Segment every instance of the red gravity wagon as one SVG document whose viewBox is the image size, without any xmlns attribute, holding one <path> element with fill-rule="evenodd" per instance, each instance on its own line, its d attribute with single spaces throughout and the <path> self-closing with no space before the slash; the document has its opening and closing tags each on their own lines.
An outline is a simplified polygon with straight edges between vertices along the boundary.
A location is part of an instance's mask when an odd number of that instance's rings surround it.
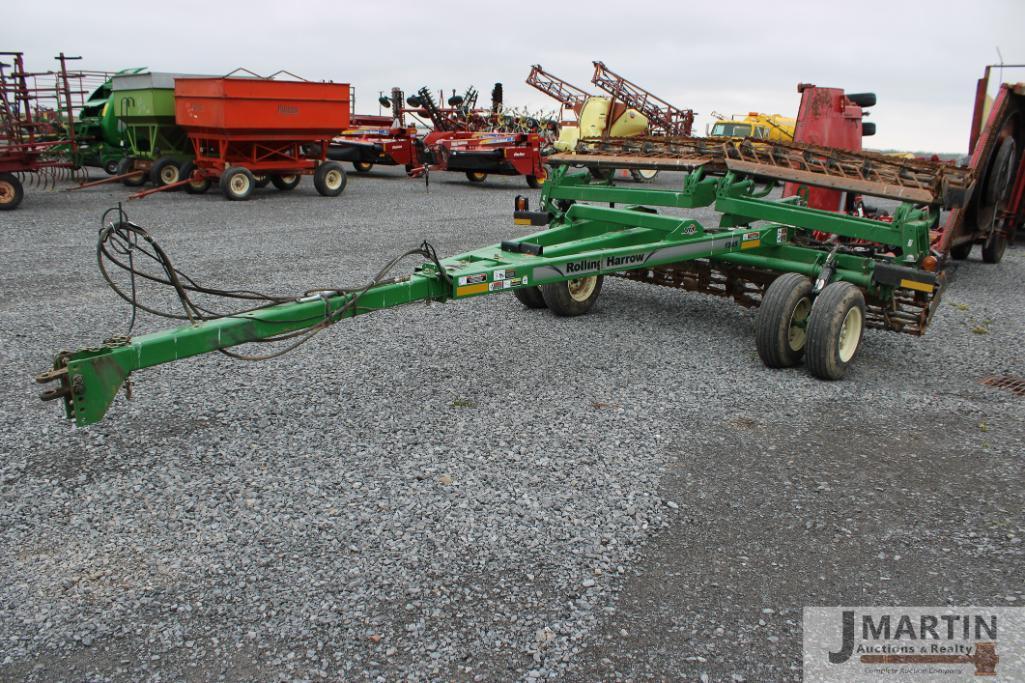
<svg viewBox="0 0 1025 683">
<path fill-rule="evenodd" d="M 259 78 L 222 77 L 218 78 L 182 78 L 175 81 L 176 123 L 187 132 L 194 151 L 194 160 L 183 167 L 182 176 L 186 191 L 197 194 L 205 192 L 216 178 L 223 194 L 230 200 L 246 200 L 256 187 L 271 183 L 281 191 L 294 190 L 304 175 L 313 175 L 315 188 L 322 196 L 337 196 L 345 189 L 347 178 L 341 164 L 326 158 L 329 141 L 349 126 L 350 104 L 350 85 L 303 81 L 282 81 Z"/>
</svg>

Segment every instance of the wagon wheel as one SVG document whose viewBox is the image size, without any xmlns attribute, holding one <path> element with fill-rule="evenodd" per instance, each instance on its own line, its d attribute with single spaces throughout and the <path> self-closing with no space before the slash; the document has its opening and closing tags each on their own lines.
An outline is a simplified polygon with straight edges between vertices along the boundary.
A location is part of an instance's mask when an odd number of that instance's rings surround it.
<svg viewBox="0 0 1025 683">
<path fill-rule="evenodd" d="M 600 294 L 604 277 L 599 275 L 569 280 L 541 286 L 541 292 L 545 303 L 550 310 L 557 315 L 569 317 L 583 315 L 591 309 Z"/>
<path fill-rule="evenodd" d="M 314 176 L 314 185 L 318 192 L 323 196 L 333 197 L 341 194 L 345 189 L 347 182 L 347 177 L 341 163 L 334 161 L 329 161 L 319 165 L 316 170 Z"/>
<path fill-rule="evenodd" d="M 270 176 L 264 174 L 255 176 L 255 188 L 261 189 L 265 187 L 270 184 L 272 180 Z"/>
<path fill-rule="evenodd" d="M 542 309 L 547 308 L 541 289 L 537 286 L 517 288 L 513 290 L 514 295 L 517 300 L 526 307 L 532 309 Z"/>
<path fill-rule="evenodd" d="M 950 254 L 953 259 L 958 260 L 964 260 L 969 257 L 974 246 L 974 241 L 967 241 L 950 248 Z"/>
<path fill-rule="evenodd" d="M 0 173 L 0 210 L 13 210 L 20 204 L 23 198 L 23 186 L 16 176 L 8 173 Z"/>
<path fill-rule="evenodd" d="M 220 182 L 220 189 L 226 198 L 233 201 L 240 201 L 248 199 L 255 187 L 256 181 L 254 175 L 247 169 L 243 167 L 230 167 L 221 175 Z"/>
<path fill-rule="evenodd" d="M 470 182 L 477 183 L 483 183 L 487 177 L 487 173 L 482 171 L 466 171 L 465 175 Z"/>
<path fill-rule="evenodd" d="M 658 174 L 658 169 L 631 169 L 630 173 L 634 181 L 643 183 L 652 181 Z"/>
<path fill-rule="evenodd" d="M 177 160 L 167 157 L 165 157 L 157 160 L 151 168 L 149 174 L 151 183 L 156 187 L 160 187 L 176 183 L 182 178 L 181 169 Z"/>
<path fill-rule="evenodd" d="M 984 263 L 996 264 L 1001 261 L 1006 251 L 1008 244 L 1007 236 L 999 229 L 994 229 L 990 234 L 988 239 L 983 243 L 982 254 Z"/>
<path fill-rule="evenodd" d="M 355 171 L 359 173 L 367 173 L 373 168 L 374 164 L 370 162 L 364 162 L 361 161 L 357 162 L 353 162 L 353 166 Z"/>
<path fill-rule="evenodd" d="M 290 191 L 294 189 L 300 184 L 302 175 L 293 174 L 291 175 L 274 175 L 270 177 L 270 181 L 279 191 Z"/>
<path fill-rule="evenodd" d="M 208 191 L 211 185 L 210 179 L 205 177 L 194 178 L 195 166 L 192 161 L 188 161 L 180 168 L 181 178 L 191 178 L 189 183 L 185 185 L 185 191 L 189 194 L 202 194 Z"/>
<path fill-rule="evenodd" d="M 122 182 L 126 187 L 138 187 L 144 185 L 146 181 L 146 174 L 140 170 L 137 174 L 123 179 Z M 117 175 L 123 175 L 132 172 L 135 168 L 135 161 L 130 157 L 126 157 L 119 162 L 117 171 Z"/>
<path fill-rule="evenodd" d="M 103 167 L 105 172 L 109 175 L 113 175 L 117 174 L 120 162 L 119 158 L 114 160 L 111 160 L 105 163 Z"/>
</svg>

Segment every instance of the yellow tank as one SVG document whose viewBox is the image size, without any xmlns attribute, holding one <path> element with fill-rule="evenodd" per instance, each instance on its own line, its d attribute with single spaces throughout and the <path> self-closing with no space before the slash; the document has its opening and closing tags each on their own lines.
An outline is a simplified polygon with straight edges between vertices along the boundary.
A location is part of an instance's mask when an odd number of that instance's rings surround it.
<svg viewBox="0 0 1025 683">
<path fill-rule="evenodd" d="M 649 121 L 645 116 L 635 109 L 628 109 L 614 121 L 609 131 L 610 136 L 615 137 L 631 137 L 641 135 L 647 131 Z"/>
<path fill-rule="evenodd" d="M 553 146 L 560 151 L 574 151 L 579 138 L 600 137 L 604 134 L 608 120 L 611 100 L 605 97 L 590 97 L 584 103 L 578 115 L 578 125 L 561 124 L 559 137 Z M 609 130 L 610 137 L 630 137 L 644 134 L 648 127 L 648 118 L 635 109 L 626 109 L 612 124 Z"/>
<path fill-rule="evenodd" d="M 578 117 L 579 137 L 599 137 L 604 133 L 611 104 L 609 98 L 599 97 L 590 97 L 584 102 Z"/>
<path fill-rule="evenodd" d="M 565 124 L 560 126 L 558 139 L 554 143 L 555 149 L 562 152 L 571 152 L 575 151 L 577 143 L 580 137 L 580 129 L 575 125 L 567 125 Z"/>
</svg>

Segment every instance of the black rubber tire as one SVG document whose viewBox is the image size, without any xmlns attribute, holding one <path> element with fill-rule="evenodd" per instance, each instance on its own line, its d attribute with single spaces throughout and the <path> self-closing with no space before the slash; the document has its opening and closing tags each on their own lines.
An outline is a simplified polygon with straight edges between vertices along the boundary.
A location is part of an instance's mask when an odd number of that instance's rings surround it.
<svg viewBox="0 0 1025 683">
<path fill-rule="evenodd" d="M 357 173 L 364 174 L 369 172 L 373 168 L 374 164 L 370 162 L 361 162 L 357 161 L 352 163 L 354 169 Z"/>
<path fill-rule="evenodd" d="M 533 189 L 538 189 L 542 187 L 544 181 L 539 179 L 533 175 L 527 175 L 526 180 L 527 186 Z"/>
<path fill-rule="evenodd" d="M 270 177 L 270 181 L 279 191 L 290 191 L 295 189 L 300 184 L 302 177 L 299 173 L 292 175 L 275 175 Z"/>
<path fill-rule="evenodd" d="M 847 94 L 846 97 L 857 106 L 862 107 L 868 107 L 875 106 L 877 102 L 877 98 L 875 93 L 867 92 L 865 93 L 855 93 Z"/>
<path fill-rule="evenodd" d="M 645 183 L 652 182 L 657 177 L 658 171 L 657 169 L 630 169 L 630 175 L 634 181 L 640 183 Z"/>
<path fill-rule="evenodd" d="M 995 229 L 983 245 L 982 250 L 983 261 L 988 264 L 996 264 L 1001 261 L 1006 251 L 1008 245 L 1008 241 L 1001 231 Z"/>
<path fill-rule="evenodd" d="M 109 175 L 116 175 L 120 163 L 120 159 L 108 161 L 103 167 L 104 171 Z"/>
<path fill-rule="evenodd" d="M 186 193 L 196 195 L 207 193 L 212 184 L 210 178 L 203 178 L 202 180 L 190 182 L 184 186 Z M 180 172 L 182 178 L 190 178 L 195 170 L 194 162 L 190 160 L 181 165 Z"/>
<path fill-rule="evenodd" d="M 812 282 L 806 277 L 798 273 L 785 273 L 772 282 L 766 290 L 757 313 L 755 338 L 758 353 L 765 366 L 771 368 L 788 368 L 799 364 L 805 352 L 808 316 L 812 307 Z M 803 324 L 804 334 L 791 336 L 795 315 Z"/>
<path fill-rule="evenodd" d="M 164 157 L 157 160 L 151 167 L 149 173 L 149 179 L 152 184 L 157 187 L 162 187 L 176 182 L 182 178 L 181 173 L 181 168 L 177 160 L 169 157 Z"/>
<path fill-rule="evenodd" d="M 559 210 L 564 213 L 568 211 L 577 201 L 570 199 L 560 199 L 556 201 L 556 205 Z"/>
<path fill-rule="evenodd" d="M 143 186 L 146 182 L 146 174 L 142 172 L 139 176 L 126 178 L 122 180 L 123 185 L 127 187 L 138 187 Z M 130 172 L 134 167 L 134 160 L 128 157 L 126 157 L 119 162 L 117 171 L 117 175 L 122 175 Z"/>
<path fill-rule="evenodd" d="M 571 317 L 582 315 L 590 311 L 601 292 L 603 276 L 591 276 L 573 280 L 544 285 L 540 287 L 545 304 L 552 312 L 559 316 Z M 595 282 L 593 288 L 585 298 L 581 300 L 571 295 L 570 290 L 574 283 L 579 283 L 593 278 Z"/>
<path fill-rule="evenodd" d="M 467 178 L 470 182 L 477 183 L 483 183 L 487 178 L 487 173 L 482 171 L 466 171 L 465 174 Z"/>
<path fill-rule="evenodd" d="M 862 122 L 862 137 L 868 137 L 876 135 L 876 122 Z"/>
<path fill-rule="evenodd" d="M 236 166 L 227 168 L 222 174 L 219 181 L 219 186 L 222 193 L 228 200 L 235 201 L 243 201 L 248 199 L 255 188 L 256 183 L 254 175 L 246 168 L 239 166 Z"/>
<path fill-rule="evenodd" d="M 1013 136 L 1006 136 L 994 156 L 986 178 L 982 199 L 989 205 L 994 205 L 1006 199 L 1013 185 L 1015 170 L 1017 166 L 1016 161 L 1016 143 Z"/>
<path fill-rule="evenodd" d="M 952 259 L 957 260 L 966 260 L 970 255 L 974 246 L 974 241 L 968 241 L 952 247 L 951 247 L 949 252 Z"/>
<path fill-rule="evenodd" d="M 519 302 L 529 309 L 543 309 L 547 307 L 540 287 L 536 286 L 526 287 L 513 290 L 514 295 Z"/>
<path fill-rule="evenodd" d="M 347 184 L 347 176 L 340 162 L 332 161 L 327 161 L 318 166 L 314 175 L 314 185 L 319 194 L 326 197 L 334 197 L 339 195 L 344 191 Z"/>
<path fill-rule="evenodd" d="M 615 169 L 600 168 L 590 167 L 588 170 L 593 179 L 604 181 L 608 181 L 612 179 L 615 173 Z"/>
<path fill-rule="evenodd" d="M 8 173 L 0 173 L 0 211 L 14 210 L 19 206 L 23 199 L 24 195 L 24 191 L 22 183 L 15 175 Z"/>
<path fill-rule="evenodd" d="M 272 177 L 264 174 L 255 176 L 256 181 L 254 186 L 258 189 L 266 188 L 272 181 Z"/>
<path fill-rule="evenodd" d="M 856 357 L 864 337 L 865 301 L 862 292 L 853 284 L 846 282 L 835 282 L 826 286 L 815 299 L 808 322 L 805 355 L 805 364 L 812 375 L 822 380 L 838 380 L 843 378 L 849 365 Z M 858 317 L 850 322 L 853 326 L 856 322 L 857 337 L 854 341 L 854 349 L 847 351 L 846 358 L 841 355 L 841 332 L 849 313 Z"/>
</svg>

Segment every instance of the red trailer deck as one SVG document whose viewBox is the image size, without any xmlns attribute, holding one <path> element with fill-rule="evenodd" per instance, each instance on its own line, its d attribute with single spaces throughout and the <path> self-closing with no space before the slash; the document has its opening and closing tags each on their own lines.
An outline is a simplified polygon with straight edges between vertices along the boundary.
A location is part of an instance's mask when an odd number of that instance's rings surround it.
<svg viewBox="0 0 1025 683">
<path fill-rule="evenodd" d="M 176 123 L 187 131 L 196 159 L 183 170 L 185 189 L 196 194 L 207 190 L 214 179 L 218 179 L 221 190 L 229 200 L 246 200 L 257 185 L 257 176 L 266 177 L 280 190 L 292 190 L 299 184 L 302 175 L 313 175 L 316 188 L 322 196 L 336 196 L 344 190 L 347 178 L 340 163 L 328 160 L 326 156 L 329 140 L 349 126 L 350 88 L 348 84 L 249 78 L 225 77 L 177 79 L 175 83 Z"/>
</svg>

